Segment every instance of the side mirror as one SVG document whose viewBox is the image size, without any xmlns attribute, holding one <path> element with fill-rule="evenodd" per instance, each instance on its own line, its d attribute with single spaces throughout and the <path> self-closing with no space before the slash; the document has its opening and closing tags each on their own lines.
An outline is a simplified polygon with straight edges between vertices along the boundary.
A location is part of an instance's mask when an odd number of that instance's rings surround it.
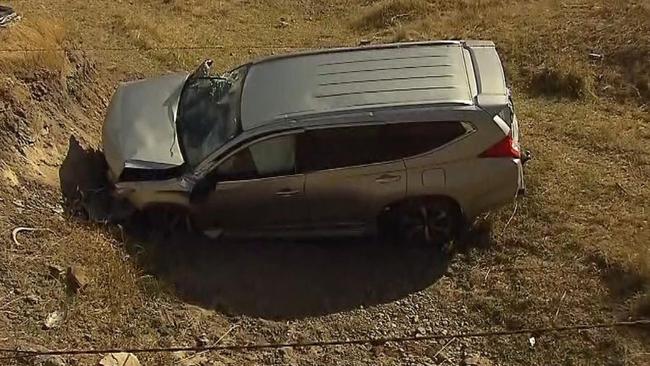
<svg viewBox="0 0 650 366">
<path fill-rule="evenodd" d="M 201 202 L 209 196 L 210 192 L 214 191 L 215 188 L 218 183 L 213 177 L 207 176 L 197 182 L 192 189 L 190 193 L 190 202 L 192 204 Z"/>
</svg>

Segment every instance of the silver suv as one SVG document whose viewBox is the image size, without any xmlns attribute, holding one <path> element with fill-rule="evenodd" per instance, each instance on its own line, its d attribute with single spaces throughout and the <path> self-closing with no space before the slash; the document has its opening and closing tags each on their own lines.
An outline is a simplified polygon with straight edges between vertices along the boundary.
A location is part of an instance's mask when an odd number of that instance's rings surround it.
<svg viewBox="0 0 650 366">
<path fill-rule="evenodd" d="M 457 234 L 463 223 L 485 211 L 512 201 L 524 188 L 522 164 L 526 159 L 520 148 L 518 126 L 502 66 L 492 41 L 437 41 L 326 50 L 267 58 L 241 66 L 217 77 L 209 76 L 209 60 L 192 74 L 182 73 L 120 85 L 111 101 L 103 131 L 104 151 L 116 194 L 126 198 L 138 208 L 178 206 L 188 211 L 197 227 L 235 235 L 293 236 L 314 235 L 350 235 L 382 232 L 430 242 L 445 242 Z"/>
</svg>

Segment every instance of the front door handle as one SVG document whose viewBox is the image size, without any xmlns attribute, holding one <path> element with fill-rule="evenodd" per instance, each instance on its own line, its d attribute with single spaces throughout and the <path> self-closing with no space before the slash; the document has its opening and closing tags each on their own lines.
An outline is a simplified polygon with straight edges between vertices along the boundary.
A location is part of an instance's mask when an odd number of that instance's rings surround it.
<svg viewBox="0 0 650 366">
<path fill-rule="evenodd" d="M 375 182 L 382 184 L 400 181 L 401 177 L 400 175 L 385 174 L 380 176 L 375 179 Z"/>
<path fill-rule="evenodd" d="M 291 189 L 285 189 L 278 191 L 274 194 L 281 197 L 289 197 L 294 196 L 300 193 L 300 191 L 299 190 Z"/>
</svg>

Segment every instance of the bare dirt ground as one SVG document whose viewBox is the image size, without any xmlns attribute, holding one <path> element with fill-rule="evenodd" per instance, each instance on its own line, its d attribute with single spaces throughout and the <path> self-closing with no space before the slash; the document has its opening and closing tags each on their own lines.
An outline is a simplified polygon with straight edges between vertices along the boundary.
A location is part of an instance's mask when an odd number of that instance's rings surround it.
<svg viewBox="0 0 650 366">
<path fill-rule="evenodd" d="M 650 318 L 650 112 L 650 7 L 647 1 L 553 0 L 508 1 L 342 0 L 118 1 L 74 0 L 64 1 L 8 1 L 24 18 L 0 33 L 0 348 L 45 349 L 194 345 L 202 336 L 213 342 L 234 326 L 222 344 L 300 341 L 448 333 Z M 213 242 L 180 233 L 168 236 L 130 224 L 123 227 L 88 223 L 63 196 L 75 196 L 77 184 L 88 202 L 101 183 L 100 132 L 104 109 L 117 83 L 175 70 L 189 70 L 208 56 L 216 61 L 215 69 L 225 70 L 253 57 L 308 48 L 355 45 L 362 39 L 378 42 L 452 38 L 495 40 L 513 86 L 525 145 L 536 154 L 527 168 L 528 196 L 514 205 L 490 214 L 483 225 L 492 228 L 446 259 L 416 248 L 381 245 L 370 241 L 250 242 Z M 361 346 L 208 353 L 204 364 L 297 365 L 423 365 L 460 364 L 465 352 L 479 353 L 497 365 L 650 365 L 650 330 L 623 328 L 538 335 L 532 348 L 526 335 L 455 340 L 442 350 L 447 341 Z M 76 267 L 88 284 L 79 291 L 73 291 L 56 267 Z M 139 355 L 142 365 L 177 365 L 177 354 Z M 96 365 L 100 356 L 65 357 L 67 364 Z M 56 311 L 63 319 L 51 329 L 44 326 L 47 317 Z M 17 244 L 10 235 L 17 226 L 43 229 L 18 233 Z M 38 364 L 39 360 L 1 360 L 2 364 Z M 195 45 L 214 47 L 185 50 L 169 48 Z"/>
</svg>

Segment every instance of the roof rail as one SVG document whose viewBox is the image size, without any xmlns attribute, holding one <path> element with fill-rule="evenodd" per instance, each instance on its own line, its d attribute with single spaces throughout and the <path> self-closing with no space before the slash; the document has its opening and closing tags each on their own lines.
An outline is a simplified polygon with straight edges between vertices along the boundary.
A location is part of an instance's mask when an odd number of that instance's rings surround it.
<svg viewBox="0 0 650 366">
<path fill-rule="evenodd" d="M 443 45 L 460 45 L 464 44 L 464 41 L 456 40 L 436 40 L 434 41 L 402 42 L 398 43 L 379 44 L 363 46 L 341 47 L 318 49 L 292 53 L 264 57 L 250 62 L 251 65 L 282 59 L 297 57 L 331 53 L 336 53 L 354 51 L 402 48 L 422 46 Z"/>
</svg>

